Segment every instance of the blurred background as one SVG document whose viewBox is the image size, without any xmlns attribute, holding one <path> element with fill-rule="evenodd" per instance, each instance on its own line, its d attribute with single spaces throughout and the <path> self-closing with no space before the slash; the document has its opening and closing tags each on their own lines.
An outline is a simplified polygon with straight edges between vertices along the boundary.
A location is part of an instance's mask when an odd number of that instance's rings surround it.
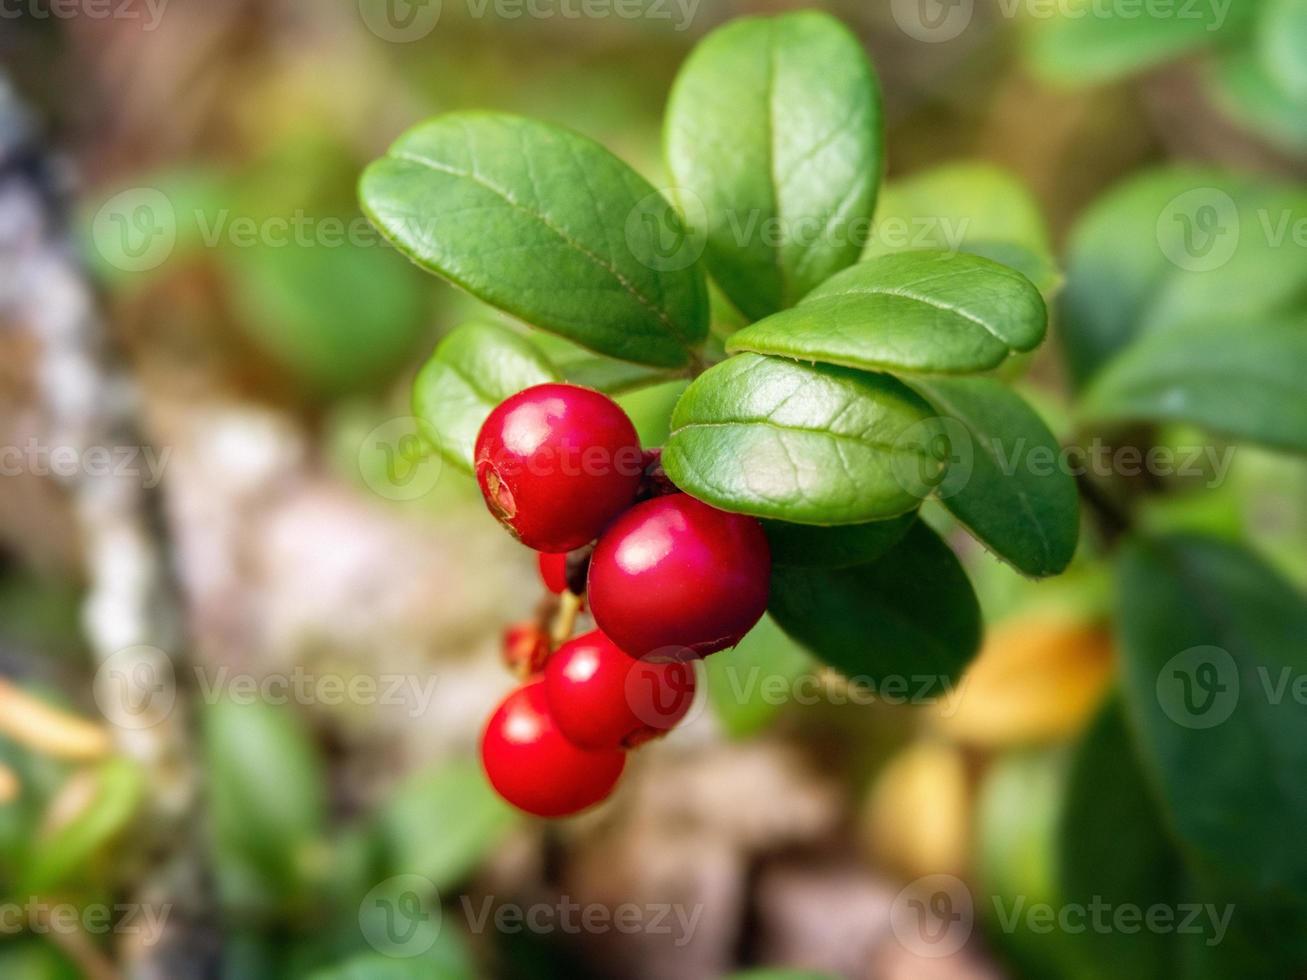
<svg viewBox="0 0 1307 980">
<path fill-rule="evenodd" d="M 1087 214 L 1128 242 L 1149 238 L 1174 192 L 1100 205 L 1115 186 L 1160 167 L 1190 166 L 1284 196 L 1307 222 L 1307 29 L 1239 0 L 1214 22 L 1071 17 L 1013 1 L 789 4 L 786 0 L 638 0 L 633 4 L 364 0 L 3 0 L 0 12 L 0 812 L 0 977 L 716 977 L 765 966 L 843 977 L 966 978 L 1057 975 L 1044 939 L 994 925 L 991 905 L 966 909 L 965 936 L 944 954 L 903 938 L 891 914 L 905 884 L 938 874 L 986 893 L 1046 894 L 1069 747 L 1109 689 L 1114 669 L 1107 576 L 1092 533 L 1066 576 L 1033 585 L 957 538 L 989 619 L 988 642 L 957 704 L 898 705 L 852 691 L 764 622 L 739 650 L 712 659 L 707 697 L 683 728 L 639 753 L 613 801 L 582 818 L 548 826 L 516 816 L 491 797 L 474 759 L 481 722 L 512 682 L 500 663 L 500 635 L 541 601 L 533 558 L 487 518 L 473 482 L 416 449 L 407 388 L 439 337 L 484 308 L 404 261 L 369 229 L 356 203 L 357 174 L 410 124 L 452 108 L 487 107 L 544 117 L 597 138 L 661 187 L 660 118 L 675 70 L 698 38 L 733 16 L 814 6 L 839 14 L 867 45 L 885 90 L 890 185 L 960 160 L 1001 166 L 1035 203 L 1068 282 L 1120 300 L 1137 287 L 1075 260 Z M 1146 521 L 1249 540 L 1301 586 L 1307 582 L 1307 469 L 1301 460 L 1242 446 L 1218 482 L 1208 469 L 1147 499 Z M 1189 278 L 1190 302 L 1218 313 L 1268 296 L 1307 309 L 1307 243 L 1293 224 L 1274 263 L 1249 255 L 1238 279 Z M 1067 440 L 1073 375 L 1056 341 L 1029 366 L 1022 387 Z M 660 442 L 676 385 L 624 397 L 648 445 Z M 1178 426 L 1163 443 L 1213 446 Z"/>
</svg>

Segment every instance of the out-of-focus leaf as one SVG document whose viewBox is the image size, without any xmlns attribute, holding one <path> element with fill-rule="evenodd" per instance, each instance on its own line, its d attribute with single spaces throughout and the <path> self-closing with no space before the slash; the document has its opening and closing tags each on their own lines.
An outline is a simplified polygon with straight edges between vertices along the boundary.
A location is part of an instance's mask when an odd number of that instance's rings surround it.
<svg viewBox="0 0 1307 980">
<path fill-rule="evenodd" d="M 0 975 L 7 980 L 82 980 L 83 974 L 71 960 L 45 939 L 28 938 L 6 941 L 0 948 Z"/>
<path fill-rule="evenodd" d="M 1226 436 L 1307 454 L 1307 398 L 1303 394 L 1307 368 L 1307 319 L 1299 318 L 1245 321 L 1236 325 L 1227 320 L 1193 322 L 1154 332 L 1140 339 L 1109 364 L 1086 391 L 1079 409 L 1082 418 L 1095 422 L 1174 421 L 1193 423 Z"/>
<path fill-rule="evenodd" d="M 861 245 L 852 229 L 871 216 L 884 161 L 879 89 L 861 43 L 843 24 L 823 12 L 804 11 L 771 18 L 741 18 L 714 32 L 697 47 L 683 67 L 671 94 L 666 119 L 667 156 L 681 207 L 692 230 L 706 235 L 705 259 L 718 284 L 740 310 L 755 320 L 791 305 L 830 276 L 857 260 Z"/>
<path fill-rule="evenodd" d="M 635 426 L 642 446 L 649 448 L 661 447 L 670 435 L 672 414 L 679 399 L 689 385 L 688 380 L 677 380 L 646 387 L 617 396 L 616 401 L 625 410 Z"/>
<path fill-rule="evenodd" d="M 470 764 L 449 764 L 431 772 L 419 773 L 401 785 L 379 813 L 375 828 L 382 845 L 384 864 L 389 875 L 414 874 L 430 880 L 439 890 L 456 884 L 485 857 L 514 823 L 514 812 L 493 792 L 478 765 Z"/>
<path fill-rule="evenodd" d="M 1161 789 L 1168 821 L 1196 861 L 1247 887 L 1307 898 L 1307 857 L 1299 829 L 1307 819 L 1307 784 L 1296 777 L 1307 764 L 1307 706 L 1294 697 L 1295 680 L 1307 672 L 1307 600 L 1251 553 L 1234 545 L 1189 535 L 1159 539 L 1131 539 L 1117 564 L 1123 685 L 1132 726 L 1139 737 L 1143 762 Z"/>
<path fill-rule="evenodd" d="M 464 111 L 439 117 L 411 129 L 365 171 L 359 187 L 364 209 L 387 237 L 418 264 L 464 288 L 486 302 L 540 328 L 555 332 L 599 353 L 661 368 L 685 365 L 707 332 L 708 303 L 704 276 L 696 263 L 662 263 L 659 247 L 669 223 L 680 225 L 670 205 L 637 173 L 597 143 L 562 127 L 506 114 Z"/>
<path fill-rule="evenodd" d="M 733 738 L 746 738 L 762 730 L 788 703 L 794 680 L 814 667 L 812 659 L 776 626 L 770 616 L 765 616 L 737 647 L 715 654 L 705 660 L 708 696 L 715 713 L 728 735 Z"/>
<path fill-rule="evenodd" d="M 339 965 L 313 972 L 307 980 L 475 980 L 476 974 L 469 968 L 434 962 L 423 955 L 408 959 L 400 959 L 379 953 L 367 953 L 355 957 Z"/>
<path fill-rule="evenodd" d="M 533 385 L 561 380 L 553 365 L 526 337 L 506 327 L 486 322 L 464 323 L 444 338 L 415 378 L 412 393 L 412 409 L 421 423 L 422 434 L 446 459 L 468 472 L 472 472 L 476 437 L 487 416 L 503 399 Z"/>
<path fill-rule="evenodd" d="M 1137 336 L 1195 319 L 1224 320 L 1231 325 L 1296 307 L 1307 292 L 1307 248 L 1293 238 L 1295 223 L 1307 218 L 1307 195 L 1256 177 L 1237 177 L 1221 171 L 1167 167 L 1130 179 L 1094 204 L 1073 231 L 1068 252 L 1066 287 L 1060 295 L 1059 333 L 1075 383 L 1082 385 Z"/>
<path fill-rule="evenodd" d="M 662 461 L 669 475 L 680 488 L 725 510 L 805 524 L 857 524 L 894 517 L 915 509 L 920 503 L 919 477 L 927 482 L 942 473 L 942 462 L 930 454 L 930 406 L 894 378 L 827 365 L 808 365 L 784 359 L 741 354 L 714 367 L 693 382 L 677 404 Z"/>
<path fill-rule="evenodd" d="M 1207 80 L 1216 101 L 1237 125 L 1253 129 L 1274 143 L 1292 152 L 1300 152 L 1307 147 L 1307 97 L 1290 94 L 1280 87 L 1268 72 L 1265 64 L 1249 49 L 1237 49 L 1214 62 L 1207 74 Z"/>
<path fill-rule="evenodd" d="M 330 247 L 320 243 L 261 244 L 246 248 L 229 248 L 223 253 L 241 326 L 262 349 L 311 387 L 330 394 L 375 385 L 399 368 L 411 353 L 422 328 L 425 288 L 421 278 L 386 249 L 345 243 Z"/>
<path fill-rule="evenodd" d="M 966 761 L 961 750 L 940 740 L 915 741 L 889 761 L 877 778 L 868 801 L 866 822 L 870 845 L 879 865 L 894 869 L 910 880 L 934 874 L 966 875 L 970 852 L 971 804 Z"/>
<path fill-rule="evenodd" d="M 1257 38 L 1259 56 L 1266 71 L 1285 94 L 1307 104 L 1307 44 L 1307 0 L 1264 0 L 1258 19 Z M 1307 130 L 1307 121 L 1302 127 Z"/>
<path fill-rule="evenodd" d="M 841 365 L 864 370 L 938 374 L 970 373 L 996 368 L 1014 352 L 1032 350 L 1044 338 L 1048 312 L 1039 291 L 1024 276 L 994 261 L 969 254 L 922 250 L 894 253 L 863 262 L 827 280 L 795 307 L 776 314 L 733 334 L 727 342 L 728 351 L 745 351 Z"/>
<path fill-rule="evenodd" d="M 877 691 L 889 679 L 899 688 L 906 684 L 912 697 L 937 697 L 951 692 L 980 643 L 979 605 L 965 573 L 947 544 L 919 520 L 894 547 L 872 563 L 843 569 L 807 569 L 776 566 L 773 571 L 770 611 L 779 626 L 808 650 L 855 681 Z"/>
<path fill-rule="evenodd" d="M 88 862 L 124 831 L 136 812 L 145 791 L 144 776 L 136 763 L 124 758 L 111 758 L 93 769 L 75 773 L 53 800 L 52 809 L 57 812 L 55 825 L 40 828 L 32 842 L 20 889 L 24 894 L 42 894 L 56 888 L 86 869 Z M 61 812 L 70 803 L 76 809 L 67 816 Z"/>
<path fill-rule="evenodd" d="M 532 331 L 531 342 L 543 352 L 562 378 L 568 382 L 616 395 L 666 381 L 670 374 L 667 370 L 598 355 L 561 337 L 541 331 Z"/>
</svg>

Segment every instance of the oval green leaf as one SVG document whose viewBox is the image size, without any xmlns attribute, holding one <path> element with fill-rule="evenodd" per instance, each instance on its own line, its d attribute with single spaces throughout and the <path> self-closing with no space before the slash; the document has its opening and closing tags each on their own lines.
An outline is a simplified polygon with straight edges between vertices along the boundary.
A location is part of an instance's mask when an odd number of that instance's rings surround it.
<svg viewBox="0 0 1307 980">
<path fill-rule="evenodd" d="M 681 207 L 691 225 L 704 236 L 705 260 L 722 290 L 752 320 L 790 306 L 828 277 L 856 261 L 865 239 L 884 162 L 879 85 L 860 43 L 840 22 L 823 13 L 807 11 L 775 17 L 739 19 L 706 37 L 684 65 L 671 94 L 666 123 L 666 150 Z"/>
<path fill-rule="evenodd" d="M 826 365 L 809 365 L 756 355 L 741 355 L 715 366 L 695 381 L 680 399 L 672 418 L 672 430 L 661 459 L 673 482 L 689 493 L 726 510 L 804 524 L 856 524 L 898 516 L 919 506 L 918 479 L 937 480 L 943 464 L 931 454 L 930 406 L 894 378 Z"/>
<path fill-rule="evenodd" d="M 890 680 L 900 689 L 905 681 L 914 699 L 952 694 L 964 668 L 979 647 L 981 632 L 980 611 L 974 591 L 956 556 L 934 532 L 918 520 L 899 543 L 874 562 L 846 569 L 805 569 L 775 566 L 769 610 L 780 627 L 808 650 L 855 681 L 873 689 Z"/>
<path fill-rule="evenodd" d="M 913 380 L 912 387 L 941 414 L 948 445 L 949 468 L 935 492 L 945 507 L 983 544 L 1022 573 L 1036 578 L 1063 572 L 1074 556 L 1079 534 L 1079 502 L 1074 480 L 1063 463 L 1059 442 L 1031 406 L 1002 383 L 986 378 Z"/>
<path fill-rule="evenodd" d="M 1307 320 L 1299 319 L 1231 323 L 1227 320 L 1194 322 L 1147 334 L 1110 363 L 1088 389 L 1080 406 L 1080 416 L 1090 421 L 1188 421 L 1226 436 L 1299 452 L 1307 452 L 1307 398 L 1303 394 L 1307 368 Z"/>
<path fill-rule="evenodd" d="M 1030 351 L 1044 338 L 1048 313 L 1038 289 L 1020 273 L 989 259 L 967 254 L 924 250 L 890 254 L 859 264 L 833 277 L 794 308 L 769 317 L 731 336 L 727 350 L 754 352 L 848 366 L 865 370 L 885 370 L 907 373 L 952 374 L 985 371 L 999 366 L 1013 351 Z"/>
<path fill-rule="evenodd" d="M 488 414 L 505 398 L 534 385 L 561 380 L 553 365 L 527 338 L 505 326 L 484 322 L 475 322 L 461 325 L 445 337 L 415 379 L 412 391 L 412 408 L 424 437 L 450 462 L 471 474 L 476 437 Z"/>
<path fill-rule="evenodd" d="M 776 564 L 797 567 L 845 567 L 866 563 L 879 557 L 902 538 L 916 518 L 916 512 L 912 511 L 895 518 L 859 524 L 826 527 L 767 520 L 762 521 L 770 547 L 772 561 Z"/>
<path fill-rule="evenodd" d="M 363 173 L 359 190 L 364 210 L 385 235 L 416 263 L 468 290 L 477 297 L 536 326 L 556 332 L 592 350 L 633 362 L 669 367 L 683 366 L 706 335 L 708 308 L 705 280 L 697 264 L 661 260 L 660 247 L 669 223 L 678 221 L 669 204 L 638 174 L 596 142 L 560 127 L 511 115 L 469 112 L 441 116 L 409 131 Z"/>
</svg>

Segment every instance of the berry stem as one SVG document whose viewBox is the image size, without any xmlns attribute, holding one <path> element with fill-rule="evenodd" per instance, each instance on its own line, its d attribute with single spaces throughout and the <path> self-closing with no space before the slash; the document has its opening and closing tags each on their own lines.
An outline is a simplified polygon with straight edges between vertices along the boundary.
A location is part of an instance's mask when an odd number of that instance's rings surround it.
<svg viewBox="0 0 1307 980">
<path fill-rule="evenodd" d="M 561 594 L 557 613 L 555 617 L 551 634 L 552 643 L 556 647 L 571 638 L 582 602 L 582 597 L 566 590 Z"/>
</svg>

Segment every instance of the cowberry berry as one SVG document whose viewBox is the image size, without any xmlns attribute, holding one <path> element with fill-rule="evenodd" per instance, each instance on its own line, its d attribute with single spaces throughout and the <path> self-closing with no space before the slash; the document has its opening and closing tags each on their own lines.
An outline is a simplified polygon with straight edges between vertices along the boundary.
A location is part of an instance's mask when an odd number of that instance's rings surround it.
<svg viewBox="0 0 1307 980">
<path fill-rule="evenodd" d="M 538 566 L 541 579 L 548 590 L 554 594 L 560 594 L 567 589 L 567 565 L 568 555 L 564 553 L 547 553 L 541 552 L 538 557 Z"/>
<path fill-rule="evenodd" d="M 651 499 L 633 506 L 607 529 L 596 544 L 589 571 L 588 598 L 597 626 L 632 657 L 664 656 L 676 648 L 686 648 L 701 656 L 735 645 L 755 625 L 767 607 L 771 554 L 759 521 L 745 516 L 722 512 L 683 493 Z"/>
<path fill-rule="evenodd" d="M 691 663 L 639 660 L 626 654 L 598 629 L 564 643 L 547 661 L 544 683 L 551 713 L 561 732 L 575 745 L 592 750 L 634 747 L 673 728 L 688 712 L 695 693 L 695 674 Z"/>
<path fill-rule="evenodd" d="M 588 751 L 568 742 L 549 712 L 543 681 L 535 681 L 513 691 L 502 701 L 487 723 L 481 742 L 482 764 L 492 785 L 505 800 L 525 812 L 543 817 L 559 817 L 577 813 L 609 797 L 625 765 L 625 755 L 620 750 Z"/>
<path fill-rule="evenodd" d="M 634 499 L 642 474 L 642 454 L 635 429 L 624 411 L 608 397 L 593 390 L 565 384 L 545 384 L 529 388 L 505 400 L 492 411 L 479 432 L 475 448 L 475 474 L 490 512 L 525 544 L 541 552 L 564 553 L 589 542 Z"/>
</svg>

